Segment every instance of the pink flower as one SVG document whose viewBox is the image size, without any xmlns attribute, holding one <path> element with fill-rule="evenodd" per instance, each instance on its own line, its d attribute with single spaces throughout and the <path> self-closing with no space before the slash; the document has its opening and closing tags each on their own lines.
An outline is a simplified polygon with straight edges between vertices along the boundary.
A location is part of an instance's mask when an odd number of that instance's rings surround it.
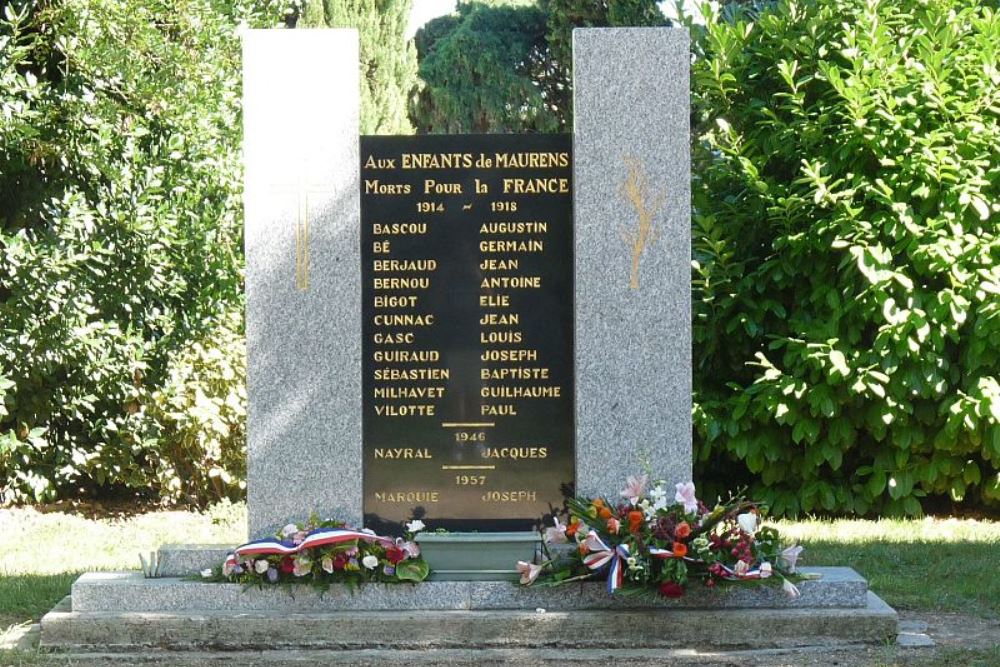
<svg viewBox="0 0 1000 667">
<path fill-rule="evenodd" d="M 522 561 L 518 561 L 517 566 L 517 570 L 520 575 L 520 583 L 523 585 L 529 585 L 535 581 L 542 570 L 542 566 Z"/>
<path fill-rule="evenodd" d="M 767 562 L 763 562 L 760 567 L 760 578 L 768 578 L 772 575 L 773 571 L 771 563 Z"/>
<path fill-rule="evenodd" d="M 560 544 L 568 542 L 565 532 L 566 526 L 559 521 L 559 517 L 557 515 L 554 519 L 554 526 L 545 529 L 545 542 L 549 544 Z"/>
<path fill-rule="evenodd" d="M 695 486 L 693 482 L 677 483 L 676 490 L 675 501 L 683 505 L 685 512 L 690 514 L 696 512 L 698 508 L 698 502 L 695 496 Z"/>
<path fill-rule="evenodd" d="M 591 552 L 599 552 L 608 550 L 608 546 L 603 543 L 596 532 L 591 530 L 588 533 L 582 544 Z"/>
<path fill-rule="evenodd" d="M 403 543 L 401 548 L 407 553 L 410 558 L 416 558 L 420 556 L 420 547 L 416 542 L 408 541 Z"/>
<path fill-rule="evenodd" d="M 615 534 L 619 533 L 620 527 L 620 521 L 613 517 L 607 520 L 607 528 L 610 533 Z"/>
<path fill-rule="evenodd" d="M 781 554 L 781 559 L 786 565 L 790 573 L 796 571 L 797 560 L 803 549 L 803 547 L 798 545 L 794 545 L 783 550 Z"/>
<path fill-rule="evenodd" d="M 640 497 L 644 494 L 645 488 L 647 481 L 647 475 L 643 474 L 638 476 L 629 476 L 626 481 L 626 488 L 621 491 L 620 495 L 624 498 L 628 499 L 631 504 L 635 505 Z"/>
</svg>

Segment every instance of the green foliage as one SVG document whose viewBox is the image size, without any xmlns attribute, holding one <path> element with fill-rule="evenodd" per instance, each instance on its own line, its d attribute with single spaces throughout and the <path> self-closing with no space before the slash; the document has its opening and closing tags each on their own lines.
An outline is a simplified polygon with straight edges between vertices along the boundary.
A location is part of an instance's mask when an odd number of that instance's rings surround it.
<svg viewBox="0 0 1000 667">
<path fill-rule="evenodd" d="M 572 125 L 571 31 L 574 27 L 663 25 L 666 21 L 655 0 L 534 0 L 504 0 L 488 3 L 463 1 L 458 4 L 457 12 L 428 22 L 416 35 L 420 79 L 424 82 L 409 112 L 418 133 L 496 132 L 562 132 Z"/>
<path fill-rule="evenodd" d="M 667 23 L 666 19 L 660 9 L 656 0 L 541 0 L 541 6 L 548 16 L 547 23 L 547 40 L 552 56 L 564 74 L 567 85 L 571 85 L 572 55 L 572 32 L 573 28 L 620 26 L 661 26 Z"/>
<path fill-rule="evenodd" d="M 457 13 L 431 21 L 417 33 L 416 41 L 419 61 L 419 74 L 423 84 L 411 108 L 411 117 L 418 132 L 428 133 L 493 132 L 557 132 L 563 127 L 551 97 L 540 82 L 544 81 L 550 67 L 545 39 L 546 15 L 532 4 L 516 1 L 493 5 L 476 2 L 459 3 Z"/>
<path fill-rule="evenodd" d="M 920 514 L 924 496 L 949 494 L 953 500 L 1000 501 L 1000 239 L 996 228 L 1000 206 L 1000 15 L 972 0 L 828 0 L 822 3 L 781 0 L 749 20 L 708 20 L 693 68 L 693 105 L 703 132 L 695 145 L 694 191 L 696 408 L 697 456 L 702 475 L 726 486 L 743 479 L 779 513 L 822 512 Z"/>
<path fill-rule="evenodd" d="M 297 25 L 303 27 L 357 28 L 360 41 L 361 101 L 361 134 L 410 134 L 413 130 L 407 114 L 409 97 L 417 83 L 416 75 L 417 69 L 416 53 L 412 42 L 404 40 L 411 10 L 412 0 L 305 0 Z"/>
<path fill-rule="evenodd" d="M 162 501 L 182 500 L 202 504 L 207 501 L 238 497 L 245 488 L 245 447 L 246 393 L 245 341 L 242 329 L 242 312 L 233 311 L 204 339 L 193 341 L 170 358 L 162 386 L 152 392 L 144 420 L 146 441 L 158 443 L 158 457 L 155 482 Z"/>
<path fill-rule="evenodd" d="M 238 476 L 231 452 L 241 444 L 241 430 L 228 427 L 237 419 L 242 349 L 234 344 L 218 348 L 225 361 L 198 350 L 196 341 L 231 340 L 243 325 L 227 313 L 240 312 L 242 301 L 239 45 L 236 25 L 264 26 L 277 24 L 286 9 L 273 2 L 235 3 L 212 0 L 68 0 L 55 4 L 27 0 L 4 4 L 0 32 L 0 377 L 6 378 L 0 424 L 0 501 L 38 501 L 119 489 L 178 497 L 192 480 L 177 488 L 173 480 L 194 462 L 210 461 L 200 475 L 219 467 Z M 200 405 L 199 395 L 224 403 L 217 423 L 207 414 L 175 416 L 187 396 Z M 212 425 L 200 441 L 190 434 L 196 423 Z M 208 495 L 226 494 L 234 487 L 229 482 Z"/>
</svg>

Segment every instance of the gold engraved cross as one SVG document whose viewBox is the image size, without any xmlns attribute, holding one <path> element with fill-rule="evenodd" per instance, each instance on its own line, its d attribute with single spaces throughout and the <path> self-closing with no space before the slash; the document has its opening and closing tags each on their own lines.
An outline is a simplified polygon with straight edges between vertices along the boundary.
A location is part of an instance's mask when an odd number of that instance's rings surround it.
<svg viewBox="0 0 1000 667">
<path fill-rule="evenodd" d="M 302 291 L 308 291 L 310 284 L 311 256 L 310 229 L 310 218 L 311 214 L 310 197 L 329 196 L 335 194 L 333 190 L 320 187 L 309 187 L 307 174 L 303 163 L 296 184 L 272 186 L 271 191 L 276 194 L 293 195 L 297 196 L 297 210 L 294 229 L 295 245 L 295 260 L 294 283 L 297 290 Z"/>
</svg>

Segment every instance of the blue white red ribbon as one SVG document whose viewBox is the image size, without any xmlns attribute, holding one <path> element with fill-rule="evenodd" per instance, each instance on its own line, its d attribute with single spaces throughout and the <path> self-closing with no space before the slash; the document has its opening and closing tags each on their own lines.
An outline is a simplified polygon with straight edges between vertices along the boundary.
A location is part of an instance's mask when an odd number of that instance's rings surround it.
<svg viewBox="0 0 1000 667">
<path fill-rule="evenodd" d="M 607 581 L 608 594 L 612 594 L 622 585 L 624 573 L 623 563 L 631 556 L 628 546 L 624 544 L 619 544 L 613 549 L 607 546 L 600 538 L 595 531 L 590 531 L 585 541 L 592 552 L 583 558 L 583 562 L 590 570 L 599 571 L 610 566 Z"/>
<path fill-rule="evenodd" d="M 297 543 L 291 540 L 279 540 L 275 538 L 267 538 L 251 541 L 236 548 L 234 552 L 227 555 L 224 566 L 235 566 L 242 558 L 255 556 L 278 555 L 290 556 L 307 549 L 338 544 L 358 540 L 381 543 L 385 546 L 392 546 L 396 544 L 394 539 L 356 530 L 344 528 L 318 528 L 309 532 L 301 542 Z"/>
</svg>

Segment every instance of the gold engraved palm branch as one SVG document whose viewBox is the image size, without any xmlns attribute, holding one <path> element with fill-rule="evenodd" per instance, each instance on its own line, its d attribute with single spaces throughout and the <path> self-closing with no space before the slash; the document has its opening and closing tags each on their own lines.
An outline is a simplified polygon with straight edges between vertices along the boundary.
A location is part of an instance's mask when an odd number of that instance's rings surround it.
<svg viewBox="0 0 1000 667">
<path fill-rule="evenodd" d="M 660 233 L 654 226 L 654 221 L 664 202 L 665 197 L 661 195 L 651 202 L 649 198 L 649 186 L 642 163 L 634 158 L 625 156 L 624 161 L 628 169 L 627 176 L 621 187 L 621 194 L 629 201 L 636 212 L 636 222 L 634 226 L 622 228 L 621 235 L 631 252 L 630 289 L 639 289 L 639 267 L 641 257 L 646 248 L 658 238 Z"/>
</svg>

